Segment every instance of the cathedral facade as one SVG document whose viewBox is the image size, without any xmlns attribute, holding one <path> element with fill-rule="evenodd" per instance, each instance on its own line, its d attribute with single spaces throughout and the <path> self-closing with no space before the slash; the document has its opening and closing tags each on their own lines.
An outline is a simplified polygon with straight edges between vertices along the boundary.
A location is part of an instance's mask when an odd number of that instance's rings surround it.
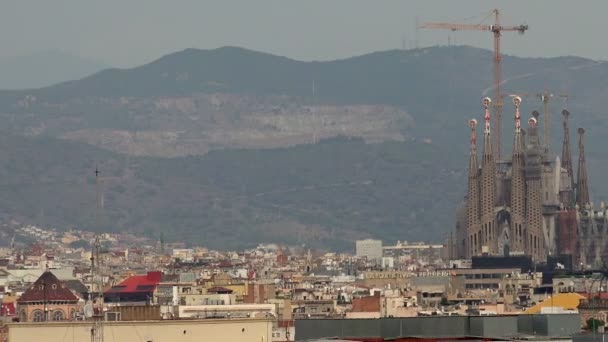
<svg viewBox="0 0 608 342">
<path fill-rule="evenodd" d="M 584 148 L 584 129 L 579 129 L 579 154 L 576 180 L 574 174 L 569 140 L 568 111 L 563 110 L 563 142 L 561 158 L 551 153 L 548 146 L 547 135 L 542 136 L 539 127 L 539 113 L 534 111 L 523 128 L 520 109 L 521 97 L 513 97 L 514 123 L 512 154 L 505 160 L 496 160 L 493 152 L 490 107 L 491 99 L 483 99 L 484 113 L 481 150 L 478 152 L 477 119 L 469 120 L 470 140 L 467 194 L 458 215 L 455 234 L 451 242 L 455 258 L 469 259 L 474 256 L 485 255 L 528 255 L 537 263 L 545 262 L 549 256 L 569 255 L 577 268 L 599 267 L 607 249 L 608 236 L 607 211 L 603 203 L 597 211 L 590 202 Z"/>
</svg>

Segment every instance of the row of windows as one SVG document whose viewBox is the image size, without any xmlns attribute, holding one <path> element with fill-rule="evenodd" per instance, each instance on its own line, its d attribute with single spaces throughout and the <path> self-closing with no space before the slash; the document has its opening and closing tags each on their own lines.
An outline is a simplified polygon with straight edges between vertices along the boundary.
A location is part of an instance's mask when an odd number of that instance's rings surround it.
<svg viewBox="0 0 608 342">
<path fill-rule="evenodd" d="M 465 274 L 465 279 L 501 279 L 503 275 L 504 274 L 498 273 L 482 274 L 478 273 L 480 274 Z"/>
<path fill-rule="evenodd" d="M 491 284 L 466 284 L 465 287 L 467 289 L 497 289 L 499 288 L 499 284 L 495 283 Z"/>
<path fill-rule="evenodd" d="M 47 318 L 45 318 L 45 314 L 43 310 L 33 310 L 30 316 L 30 321 L 35 322 L 42 322 L 51 320 L 52 321 L 62 321 L 66 319 L 64 311 L 60 309 L 47 312 Z M 22 310 L 20 314 L 20 321 L 27 321 L 27 315 L 26 310 Z"/>
</svg>

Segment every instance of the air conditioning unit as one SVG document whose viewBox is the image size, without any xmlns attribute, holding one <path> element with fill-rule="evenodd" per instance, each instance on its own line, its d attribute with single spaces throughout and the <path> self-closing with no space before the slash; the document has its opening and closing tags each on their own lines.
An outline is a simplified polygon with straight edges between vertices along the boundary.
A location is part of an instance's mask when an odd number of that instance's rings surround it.
<svg viewBox="0 0 608 342">
<path fill-rule="evenodd" d="M 121 313 L 119 312 L 106 312 L 105 315 L 105 320 L 108 321 L 121 321 Z"/>
</svg>

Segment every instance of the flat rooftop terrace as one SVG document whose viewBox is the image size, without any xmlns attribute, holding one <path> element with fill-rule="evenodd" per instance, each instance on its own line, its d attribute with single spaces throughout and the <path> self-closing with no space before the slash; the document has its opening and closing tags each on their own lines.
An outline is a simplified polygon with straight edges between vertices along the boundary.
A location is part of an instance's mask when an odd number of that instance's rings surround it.
<svg viewBox="0 0 608 342">
<path fill-rule="evenodd" d="M 308 341 L 317 339 L 338 339 L 362 341 L 397 341 L 407 339 L 416 339 L 429 341 L 450 340 L 514 340 L 570 340 L 572 335 L 581 331 L 581 325 L 580 314 L 535 314 L 533 315 L 473 316 L 448 316 L 426 317 L 368 319 L 310 319 L 296 320 L 295 325 L 296 341 Z"/>
</svg>

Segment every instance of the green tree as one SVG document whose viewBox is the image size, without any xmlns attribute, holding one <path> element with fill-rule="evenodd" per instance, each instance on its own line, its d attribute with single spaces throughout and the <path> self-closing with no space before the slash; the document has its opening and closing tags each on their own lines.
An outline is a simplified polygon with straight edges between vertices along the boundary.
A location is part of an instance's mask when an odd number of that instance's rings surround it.
<svg viewBox="0 0 608 342">
<path fill-rule="evenodd" d="M 89 242 L 85 240 L 81 239 L 79 240 L 77 240 L 70 243 L 69 246 L 76 249 L 79 248 L 86 248 L 90 246 Z"/>
<path fill-rule="evenodd" d="M 595 318 L 591 317 L 593 318 L 590 318 L 586 321 L 587 325 L 587 329 L 594 332 L 598 331 L 599 328 L 604 326 L 605 324 L 606 323 L 602 320 Z"/>
</svg>

